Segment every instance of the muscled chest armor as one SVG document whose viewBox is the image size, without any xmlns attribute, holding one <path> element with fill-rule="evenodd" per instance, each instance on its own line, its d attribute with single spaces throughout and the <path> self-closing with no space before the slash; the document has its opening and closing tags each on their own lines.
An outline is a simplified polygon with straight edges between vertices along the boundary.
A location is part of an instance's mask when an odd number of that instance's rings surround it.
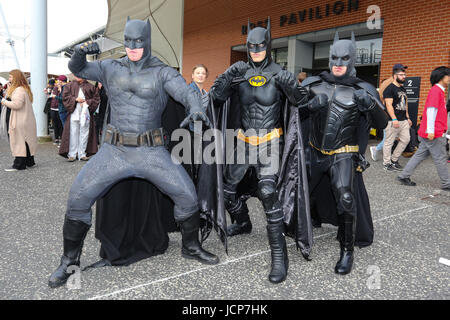
<svg viewBox="0 0 450 320">
<path fill-rule="evenodd" d="M 310 88 L 311 95 L 324 94 L 328 96 L 329 103 L 327 107 L 323 107 L 319 111 L 312 113 L 312 129 L 310 133 L 310 140 L 313 145 L 320 149 L 328 151 L 337 149 L 347 145 L 358 145 L 357 130 L 359 126 L 361 114 L 353 100 L 353 94 L 356 89 L 349 86 L 332 84 L 325 82 L 321 83 Z"/>
<path fill-rule="evenodd" d="M 241 123 L 244 130 L 253 129 L 267 129 L 269 130 L 280 127 L 281 107 L 282 102 L 281 93 L 275 84 L 275 79 L 271 78 L 265 85 L 258 87 L 251 86 L 248 81 L 243 82 L 238 86 L 238 90 L 241 107 Z"/>
<path fill-rule="evenodd" d="M 161 116 L 165 108 L 168 98 L 166 93 L 158 76 L 160 69 L 159 67 L 145 69 L 139 72 L 132 72 L 126 67 L 116 63 L 106 74 L 107 83 L 105 85 L 107 92 L 111 109 L 110 114 L 111 119 L 110 123 L 120 131 L 140 133 L 161 126 Z"/>
</svg>

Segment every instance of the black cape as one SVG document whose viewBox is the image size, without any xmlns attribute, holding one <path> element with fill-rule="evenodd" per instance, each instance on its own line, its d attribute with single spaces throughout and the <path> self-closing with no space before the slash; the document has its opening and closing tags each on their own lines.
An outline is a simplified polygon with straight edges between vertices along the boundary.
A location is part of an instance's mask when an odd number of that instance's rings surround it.
<svg viewBox="0 0 450 320">
<path fill-rule="evenodd" d="M 312 247 L 313 237 L 310 213 L 308 184 L 303 142 L 301 123 L 298 108 L 289 104 L 286 98 L 282 112 L 284 142 L 278 182 L 279 197 L 282 205 L 287 234 L 295 239 L 297 247 L 305 258 L 309 257 Z M 240 104 L 237 90 L 233 90 L 233 95 L 220 107 L 217 100 L 211 110 L 217 113 L 215 126 L 223 133 L 222 150 L 222 155 L 225 155 L 226 138 L 225 129 L 242 129 L 240 110 Z M 237 195 L 244 201 L 251 197 L 256 197 L 257 185 L 256 172 L 251 168 L 237 187 Z M 274 63 L 262 71 L 262 75 L 269 80 L 282 69 Z M 216 222 L 221 230 L 226 230 L 225 212 L 221 211 L 222 216 L 217 217 Z M 254 75 L 250 73 L 233 81 L 232 86 L 236 86 Z M 223 188 L 220 193 L 223 199 Z"/>
<path fill-rule="evenodd" d="M 355 244 L 361 248 L 373 244 L 374 230 L 370 207 L 370 203 L 363 179 L 362 173 L 357 171 L 354 178 L 354 192 L 357 208 L 357 214 L 355 236 Z M 332 224 L 338 226 L 336 203 L 331 188 L 330 180 L 328 176 L 324 175 L 321 181 L 314 190 L 311 190 L 310 201 L 311 199 L 311 216 L 317 222 Z M 368 143 L 370 127 L 384 129 L 387 122 L 368 117 L 361 117 L 360 125 L 357 131 L 360 154 L 360 158 L 366 169 L 369 165 L 364 158 Z M 384 107 L 380 100 L 379 95 L 375 88 L 369 84 L 357 78 L 352 77 L 349 81 L 351 82 L 342 84 L 352 85 L 359 89 L 364 89 L 376 100 L 378 107 L 384 110 Z M 306 87 L 314 83 L 327 80 L 332 81 L 328 73 L 323 73 L 319 76 L 305 79 L 302 85 Z M 302 121 L 303 131 L 303 137 L 307 142 L 309 139 L 309 131 L 311 127 L 310 118 L 305 116 Z M 308 172 L 311 167 L 311 148 L 308 143 L 306 148 Z"/>
</svg>

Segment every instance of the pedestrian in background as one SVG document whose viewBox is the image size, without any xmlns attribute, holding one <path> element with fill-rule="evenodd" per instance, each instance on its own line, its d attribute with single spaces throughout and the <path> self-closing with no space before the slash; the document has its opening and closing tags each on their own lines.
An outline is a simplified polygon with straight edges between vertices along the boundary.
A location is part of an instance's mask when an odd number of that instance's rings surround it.
<svg viewBox="0 0 450 320">
<path fill-rule="evenodd" d="M 15 171 L 22 170 L 35 165 L 34 157 L 37 146 L 37 140 L 36 121 L 32 107 L 33 96 L 31 90 L 23 73 L 16 68 L 9 73 L 9 79 L 10 85 L 7 91 L 7 95 L 11 101 L 9 101 L 4 98 L 1 100 L 1 104 L 12 110 L 9 121 L 9 131 L 11 153 L 15 158 L 12 167 L 4 170 L 7 171 Z"/>
<path fill-rule="evenodd" d="M 197 64 L 199 65 L 194 66 L 192 72 L 192 76 L 191 74 L 192 81 L 189 85 L 196 91 L 200 93 L 202 97 L 202 104 L 204 108 L 204 112 L 206 109 L 209 95 L 208 94 L 204 87 L 205 82 L 208 77 L 209 73 L 207 68 L 206 66 L 202 64 Z"/>
<path fill-rule="evenodd" d="M 201 95 L 202 99 L 202 103 L 203 111 L 207 113 L 207 109 L 209 102 L 209 96 L 208 92 L 204 89 L 204 85 L 207 78 L 209 74 L 208 70 L 206 66 L 202 64 L 198 64 L 193 67 L 191 77 L 192 81 L 189 86 L 193 88 L 197 92 Z M 191 151 L 191 160 L 192 166 L 184 167 L 190 174 L 195 184 L 197 183 L 198 177 L 199 164 L 196 163 L 199 158 L 200 160 L 202 150 L 194 148 L 194 143 L 192 142 L 196 139 L 195 135 L 199 139 L 198 133 L 194 132 L 194 123 L 190 123 L 189 126 L 191 137 L 190 145 Z M 187 109 L 186 111 L 186 117 L 188 114 Z"/>
<path fill-rule="evenodd" d="M 298 83 L 301 85 L 302 82 L 307 78 L 307 74 L 304 72 L 300 72 L 299 74 L 298 72 L 297 79 Z"/>
<path fill-rule="evenodd" d="M 448 170 L 446 150 L 445 147 L 446 143 L 446 139 L 445 135 L 448 129 L 447 120 L 447 112 L 445 102 L 445 91 L 448 87 L 450 83 L 450 68 L 444 66 L 436 68 L 431 74 L 430 79 L 432 87 L 429 92 L 427 98 L 423 112 L 422 119 L 418 133 L 420 143 L 417 151 L 407 164 L 402 172 L 397 178 L 403 185 L 414 186 L 417 184 L 409 179 L 417 166 L 430 155 L 431 155 L 437 169 L 438 175 L 441 181 L 441 186 L 443 190 L 450 191 L 450 178 Z"/>
<path fill-rule="evenodd" d="M 54 143 L 59 145 L 62 135 L 63 128 L 59 113 L 59 102 L 57 98 L 57 96 L 61 93 L 59 92 L 60 88 L 57 84 L 52 90 L 50 96 L 51 100 L 50 105 L 50 115 L 54 132 Z"/>
<path fill-rule="evenodd" d="M 383 137 L 382 141 L 375 146 L 371 146 L 370 149 L 371 157 L 373 161 L 377 161 L 378 159 L 378 153 L 383 150 L 384 143 L 385 139 L 385 130 L 383 130 Z M 392 76 L 388 78 L 384 80 L 383 80 L 379 88 L 379 93 L 381 101 L 385 104 L 384 98 L 383 94 L 385 89 L 394 81 L 393 77 Z M 407 69 L 407 66 L 404 66 L 405 70 Z"/>
<path fill-rule="evenodd" d="M 396 64 L 393 68 L 393 82 L 387 86 L 383 93 L 384 98 L 387 111 L 391 119 L 385 129 L 385 141 L 383 147 L 383 165 L 385 170 L 390 171 L 401 171 L 402 167 L 398 161 L 402 153 L 410 141 L 410 129 L 412 123 L 409 117 L 408 110 L 407 94 L 406 89 L 402 86 L 406 78 L 406 67 L 401 64 Z M 396 138 L 399 138 L 399 143 L 392 154 L 392 147 Z"/>
<path fill-rule="evenodd" d="M 65 157 L 67 156 L 69 161 L 74 162 L 78 156 L 78 160 L 87 161 L 89 156 L 98 152 L 98 144 L 93 115 L 100 102 L 100 97 L 95 87 L 84 79 L 75 77 L 75 80 L 66 85 L 63 94 L 63 103 L 68 113 L 59 152 L 59 154 Z"/>
<path fill-rule="evenodd" d="M 58 91 L 58 92 L 55 98 L 58 102 L 58 111 L 62 126 L 62 129 L 64 129 L 65 122 L 67 117 L 67 111 L 65 107 L 64 107 L 62 95 L 63 95 L 64 88 L 67 83 L 67 77 L 64 75 L 60 75 L 57 79 L 56 84 Z"/>
</svg>

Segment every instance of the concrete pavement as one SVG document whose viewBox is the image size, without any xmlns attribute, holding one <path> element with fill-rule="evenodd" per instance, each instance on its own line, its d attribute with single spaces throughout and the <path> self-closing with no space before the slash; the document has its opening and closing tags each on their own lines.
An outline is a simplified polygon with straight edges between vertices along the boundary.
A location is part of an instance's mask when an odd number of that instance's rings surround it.
<svg viewBox="0 0 450 320">
<path fill-rule="evenodd" d="M 450 299 L 450 267 L 438 262 L 440 257 L 450 259 L 450 192 L 441 191 L 435 167 L 430 158 L 420 166 L 412 178 L 418 185 L 414 187 L 401 186 L 395 179 L 396 174 L 383 171 L 381 162 L 374 162 L 364 175 L 371 203 L 375 232 L 375 243 L 368 248 L 356 249 L 354 268 L 351 274 L 341 277 L 334 273 L 334 266 L 339 256 L 339 246 L 336 240 L 336 227 L 328 225 L 314 230 L 315 243 L 311 262 L 305 261 L 297 251 L 292 240 L 288 238 L 290 266 L 288 278 L 283 284 L 273 285 L 266 279 L 271 265 L 263 208 L 257 199 L 250 199 L 249 203 L 254 229 L 252 234 L 230 238 L 229 255 L 225 254 L 221 243 L 216 235 L 212 234 L 205 244 L 206 248 L 220 256 L 220 265 L 206 266 L 194 261 L 180 258 L 181 234 L 170 234 L 169 248 L 165 254 L 144 260 L 127 267 L 109 267 L 81 272 L 79 289 L 58 288 L 50 289 L 47 285 L 47 278 L 57 266 L 62 252 L 62 228 L 67 197 L 71 184 L 84 163 L 80 162 L 70 163 L 58 155 L 56 146 L 51 143 L 40 144 L 36 158 L 37 167 L 19 172 L 6 172 L 2 169 L 10 166 L 13 160 L 6 141 L 0 142 L 0 299 L 238 299 Z M 82 259 L 82 267 L 97 261 L 100 246 L 92 227 L 86 239 Z M 401 158 L 400 163 L 405 164 L 407 159 Z"/>
</svg>

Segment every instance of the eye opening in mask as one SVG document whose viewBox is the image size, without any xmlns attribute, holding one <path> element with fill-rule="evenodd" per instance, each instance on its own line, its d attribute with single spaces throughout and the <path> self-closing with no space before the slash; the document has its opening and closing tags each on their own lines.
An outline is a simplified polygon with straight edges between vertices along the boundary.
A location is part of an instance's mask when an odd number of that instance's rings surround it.
<svg viewBox="0 0 450 320">
<path fill-rule="evenodd" d="M 331 57 L 332 60 L 337 60 L 337 56 L 333 55 Z"/>
<path fill-rule="evenodd" d="M 351 58 L 349 57 L 351 56 L 347 55 L 343 57 L 342 56 L 342 60 L 347 61 Z"/>
<path fill-rule="evenodd" d="M 257 45 L 259 46 L 257 47 L 262 48 L 266 46 L 264 45 L 266 44 L 262 43 Z"/>
<path fill-rule="evenodd" d="M 253 49 L 257 46 L 254 44 L 250 43 L 249 46 L 249 48 Z"/>
</svg>

